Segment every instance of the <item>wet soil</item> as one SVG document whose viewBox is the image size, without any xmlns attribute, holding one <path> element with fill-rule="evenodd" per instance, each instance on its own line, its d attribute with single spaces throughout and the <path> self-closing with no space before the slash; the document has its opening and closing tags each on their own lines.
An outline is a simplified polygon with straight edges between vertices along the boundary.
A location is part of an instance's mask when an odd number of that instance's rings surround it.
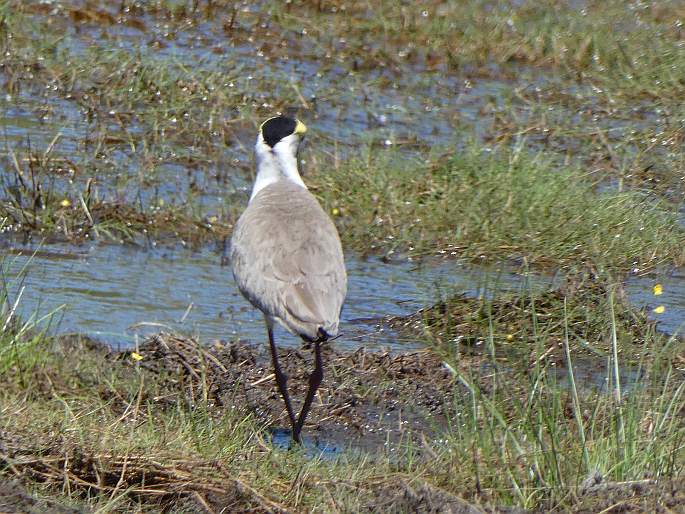
<svg viewBox="0 0 685 514">
<path fill-rule="evenodd" d="M 160 459 L 155 455 L 90 454 L 87 449 L 23 433 L 19 426 L 15 432 L 0 431 L 0 468 L 22 482 L 0 482 L 0 513 L 37 512 L 77 513 L 86 512 L 30 493 L 22 484 L 50 483 L 57 489 L 66 481 L 72 487 L 108 496 L 124 490 L 149 512 L 290 512 L 288 508 L 264 496 L 217 460 Z M 422 440 L 431 438 L 445 426 L 453 395 L 465 394 L 439 356 L 429 351 L 394 354 L 361 350 L 352 352 L 339 350 L 332 344 L 324 346 L 325 378 L 304 429 L 306 446 L 311 455 L 313 449 L 330 450 L 332 445 L 347 450 L 348 457 L 362 451 L 366 460 L 381 449 L 389 450 L 411 437 L 418 444 L 419 453 L 430 459 L 430 450 L 420 451 Z M 148 339 L 135 351 L 114 351 L 96 341 L 77 337 L 60 338 L 58 351 L 86 353 L 110 366 L 144 370 L 166 394 L 141 400 L 154 402 L 161 408 L 177 408 L 176 402 L 185 400 L 191 405 L 207 405 L 218 417 L 228 409 L 250 413 L 267 428 L 284 429 L 288 426 L 282 400 L 275 385 L 268 351 L 239 342 L 203 346 L 193 339 L 162 333 Z M 587 479 L 558 512 L 685 512 L 685 479 L 662 481 L 650 479 L 619 483 L 606 481 L 598 474 Z M 526 510 L 511 507 L 480 505 L 475 492 L 466 500 L 416 477 L 398 478 L 363 483 L 363 512 L 467 513 L 494 512 L 522 513 Z M 307 348 L 278 350 L 282 367 L 289 376 L 290 391 L 297 404 L 303 400 L 311 367 L 311 353 Z M 117 398 L 111 397 L 110 406 L 117 411 Z M 464 355 L 463 366 L 476 365 Z M 30 394 L 51 394 L 37 389 Z M 262 443 L 265 451 L 270 445 L 267 439 Z M 59 372 L 53 378 L 59 382 Z"/>
<path fill-rule="evenodd" d="M 15 481 L 3 481 L 0 477 L 0 514 L 42 514 L 46 513 L 59 514 L 79 514 L 86 511 L 61 505 L 54 501 L 34 496 L 19 483 Z"/>
<path fill-rule="evenodd" d="M 405 513 L 412 512 L 416 513 L 437 514 L 441 513 L 448 514 L 480 514 L 488 512 L 525 512 L 523 511 L 510 511 L 506 509 L 483 509 L 445 491 L 428 484 L 413 485 L 405 481 L 401 481 L 392 485 L 387 485 L 377 491 L 373 501 L 368 506 L 369 512 Z"/>
<path fill-rule="evenodd" d="M 588 514 L 600 512 L 608 513 L 685 513 L 685 477 L 674 480 L 641 480 L 622 482 L 605 482 L 596 484 L 583 490 L 573 512 Z"/>
<path fill-rule="evenodd" d="M 333 456 L 339 455 L 342 448 L 376 450 L 397 444 L 405 437 L 429 436 L 444 424 L 444 407 L 458 387 L 440 359 L 429 351 L 395 354 L 362 350 L 347 352 L 324 345 L 325 377 L 305 428 L 305 447 L 310 453 L 320 447 L 324 456 L 335 445 Z M 156 455 L 91 455 L 88 450 L 71 445 L 63 448 L 60 444 L 26 434 L 19 427 L 13 432 L 0 432 L 0 467 L 11 465 L 11 474 L 28 483 L 60 484 L 65 479 L 75 487 L 109 495 L 124 490 L 153 511 L 194 512 L 288 512 L 287 508 L 266 498 L 235 476 L 218 461 L 190 461 L 177 459 L 162 465 Z M 270 357 L 265 348 L 255 348 L 243 342 L 227 343 L 217 342 L 207 348 L 193 339 L 162 333 L 147 339 L 137 350 L 114 351 L 94 340 L 75 336 L 59 338 L 58 350 L 68 354 L 85 352 L 114 366 L 139 367 L 155 381 L 157 392 L 170 392 L 142 401 L 153 401 L 161 408 L 176 408 L 176 402 L 185 400 L 191 405 L 206 405 L 219 417 L 229 409 L 249 412 L 266 427 L 278 430 L 288 426 L 282 400 L 274 382 Z M 364 485 L 365 493 L 371 492 L 365 505 L 365 512 L 484 512 L 460 498 L 417 479 L 411 482 L 383 481 Z M 294 402 L 299 405 L 305 393 L 311 366 L 311 351 L 303 349 L 279 349 L 280 364 L 290 378 L 289 385 Z M 33 512 L 34 497 L 21 491 L 0 489 L 0 502 L 18 506 L 9 512 Z M 126 405 L 113 396 L 107 399 L 112 409 L 126 411 Z M 50 391 L 35 390 L 32 394 L 50 396 Z M 58 383 L 61 377 L 57 372 L 53 378 Z"/>
<path fill-rule="evenodd" d="M 429 435 L 445 424 L 445 407 L 458 389 L 455 379 L 439 357 L 429 351 L 395 354 L 360 349 L 353 352 L 343 352 L 330 345 L 323 345 L 324 379 L 315 399 L 304 430 L 306 438 L 315 439 L 318 446 L 331 449 L 351 446 L 368 449 L 394 445 L 411 434 Z M 131 351 L 120 352 L 116 357 L 160 375 L 173 388 L 182 387 L 191 403 L 205 400 L 220 408 L 247 406 L 257 419 L 272 429 L 288 429 L 289 425 L 283 401 L 275 383 L 270 355 L 266 347 L 256 348 L 244 342 L 226 343 L 217 342 L 208 348 L 202 347 L 194 340 L 163 333 L 147 340 L 136 352 L 144 358 L 137 363 L 131 356 Z M 309 376 L 313 368 L 313 352 L 304 348 L 284 348 L 279 350 L 279 360 L 282 368 L 289 378 L 288 386 L 296 411 L 306 394 Z"/>
</svg>

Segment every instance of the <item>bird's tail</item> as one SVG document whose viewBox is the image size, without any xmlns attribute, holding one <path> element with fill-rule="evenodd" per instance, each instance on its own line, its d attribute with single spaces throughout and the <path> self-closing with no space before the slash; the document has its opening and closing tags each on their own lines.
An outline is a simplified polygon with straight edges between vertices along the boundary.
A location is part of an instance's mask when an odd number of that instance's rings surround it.
<svg viewBox="0 0 685 514">
<path fill-rule="evenodd" d="M 324 329 L 323 327 L 319 327 L 317 331 L 317 337 L 315 338 L 313 342 L 324 342 L 328 340 L 335 335 L 331 334 Z"/>
<path fill-rule="evenodd" d="M 341 334 L 339 333 L 337 323 L 327 329 L 323 327 L 318 327 L 317 332 L 317 336 L 310 341 L 312 342 L 324 342 L 333 340 L 338 338 Z"/>
</svg>

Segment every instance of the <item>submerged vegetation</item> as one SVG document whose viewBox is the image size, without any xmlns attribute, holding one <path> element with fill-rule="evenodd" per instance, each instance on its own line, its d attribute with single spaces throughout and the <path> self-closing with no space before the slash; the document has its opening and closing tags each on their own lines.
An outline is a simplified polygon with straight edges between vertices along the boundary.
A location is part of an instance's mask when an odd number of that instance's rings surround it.
<svg viewBox="0 0 685 514">
<path fill-rule="evenodd" d="M 311 141 L 301 156 L 304 179 L 336 221 L 347 250 L 393 258 L 439 256 L 482 262 L 507 261 L 527 270 L 554 271 L 560 285 L 546 291 L 486 292 L 477 299 L 443 287 L 430 308 L 389 321 L 425 344 L 425 351 L 395 354 L 327 349 L 327 375 L 307 433 L 343 451 L 289 450 L 274 444 L 269 427 L 282 426 L 282 413 L 264 353 L 238 341 L 213 343 L 161 333 L 133 349 L 115 351 L 85 337 L 54 335 L 60 312 L 25 315 L 23 277 L 3 274 L 0 317 L 0 477 L 14 480 L 15 493 L 27 502 L 48 501 L 55 512 L 198 511 L 432 512 L 435 508 L 598 512 L 611 509 L 682 510 L 685 486 L 685 348 L 680 334 L 660 334 L 646 312 L 630 305 L 621 286 L 627 275 L 684 263 L 682 204 L 685 193 L 682 90 L 685 53 L 680 2 L 486 2 L 367 3 L 330 1 L 258 2 L 191 1 L 35 2 L 0 1 L 0 117 L 0 228 L 8 246 L 23 240 L 193 246 L 226 241 L 251 184 L 251 145 L 260 120 L 278 111 L 296 112 L 310 127 Z M 293 388 L 306 388 L 307 352 L 292 349 L 281 352 Z"/>
<path fill-rule="evenodd" d="M 48 240 L 64 240 L 77 243 L 90 239 L 99 239 L 126 242 L 138 242 L 143 239 L 187 241 L 195 245 L 209 241 L 225 239 L 230 232 L 225 223 L 219 223 L 216 216 L 195 217 L 191 210 L 180 206 L 166 206 L 162 199 L 146 208 L 127 203 L 101 199 L 92 179 L 87 181 L 83 188 L 73 185 L 66 192 L 56 188 L 54 174 L 58 173 L 46 152 L 44 156 L 28 155 L 26 167 L 21 167 L 16 156 L 11 154 L 16 168 L 5 176 L 4 192 L 7 198 L 0 206 L 0 217 L 3 221 L 4 232 L 11 234 L 39 235 Z"/>
</svg>

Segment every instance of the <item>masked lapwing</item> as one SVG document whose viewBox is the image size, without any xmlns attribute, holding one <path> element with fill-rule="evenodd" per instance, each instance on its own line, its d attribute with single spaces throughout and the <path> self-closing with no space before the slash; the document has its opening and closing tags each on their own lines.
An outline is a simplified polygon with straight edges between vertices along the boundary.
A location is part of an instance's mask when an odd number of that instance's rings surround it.
<svg viewBox="0 0 685 514">
<path fill-rule="evenodd" d="M 307 188 L 298 171 L 298 150 L 306 132 L 306 126 L 299 120 L 284 116 L 277 116 L 267 120 L 261 125 L 255 147 L 257 173 L 248 205 L 236 224 L 232 235 L 230 256 L 233 274 L 240 291 L 251 304 L 263 312 L 267 330 L 276 383 L 283 398 L 292 429 L 292 439 L 301 444 L 301 432 L 315 394 L 323 378 L 321 344 L 337 335 L 340 316 L 347 289 L 346 271 L 340 239 L 334 223 Z M 314 369 L 309 378 L 308 391 L 298 416 L 293 409 L 288 392 L 287 377 L 280 367 L 273 332 L 275 321 L 314 347 Z"/>
</svg>

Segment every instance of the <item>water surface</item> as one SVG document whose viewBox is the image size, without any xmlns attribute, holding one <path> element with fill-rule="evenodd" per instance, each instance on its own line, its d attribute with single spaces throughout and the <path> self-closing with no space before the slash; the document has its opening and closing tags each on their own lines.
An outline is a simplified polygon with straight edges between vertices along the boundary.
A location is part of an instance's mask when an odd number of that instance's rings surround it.
<svg viewBox="0 0 685 514">
<path fill-rule="evenodd" d="M 628 298 L 633 305 L 646 309 L 650 317 L 656 321 L 658 330 L 672 335 L 683 336 L 685 327 L 685 270 L 677 268 L 662 271 L 642 277 L 636 276 L 630 277 L 626 282 L 625 287 Z M 657 283 L 663 286 L 663 294 L 654 296 L 654 287 Z M 661 305 L 665 309 L 660 313 L 654 311 Z"/>
<path fill-rule="evenodd" d="M 235 286 L 229 266 L 222 266 L 220 254 L 208 251 L 196 252 L 181 250 L 142 250 L 136 247 L 95 244 L 91 246 L 45 245 L 39 248 L 4 249 L 5 277 L 10 282 L 11 300 L 23 289 L 18 311 L 26 317 L 36 311 L 44 314 L 60 307 L 58 331 L 85 333 L 115 345 L 128 346 L 148 334 L 166 330 L 197 336 L 203 341 L 241 339 L 257 342 L 266 340 L 262 315 L 245 300 Z M 433 303 L 438 295 L 455 290 L 476 296 L 487 290 L 519 290 L 525 287 L 549 288 L 552 279 L 516 273 L 503 267 L 475 268 L 454 261 L 421 265 L 408 261 L 391 263 L 347 255 L 349 287 L 340 327 L 345 334 L 336 341 L 339 346 L 350 349 L 365 346 L 405 349 L 420 347 L 420 343 L 412 338 L 400 337 L 383 324 L 385 317 L 406 315 Z M 280 345 L 297 345 L 300 341 L 283 331 L 276 333 Z"/>
</svg>

